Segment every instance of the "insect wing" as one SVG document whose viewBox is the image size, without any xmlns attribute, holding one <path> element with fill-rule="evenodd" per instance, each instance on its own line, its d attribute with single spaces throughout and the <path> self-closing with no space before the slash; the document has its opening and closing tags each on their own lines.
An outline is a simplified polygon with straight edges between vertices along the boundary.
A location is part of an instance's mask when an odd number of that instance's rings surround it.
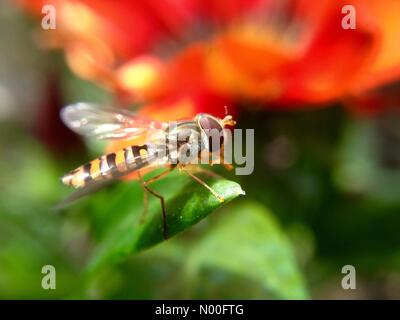
<svg viewBox="0 0 400 320">
<path fill-rule="evenodd" d="M 90 103 L 77 103 L 64 107 L 61 111 L 61 118 L 66 125 L 73 131 L 81 135 L 98 139 L 132 139 L 150 131 L 166 128 L 165 123 L 152 120 L 134 113 L 125 110 L 115 109 L 107 109 L 103 108 L 98 105 Z"/>
</svg>

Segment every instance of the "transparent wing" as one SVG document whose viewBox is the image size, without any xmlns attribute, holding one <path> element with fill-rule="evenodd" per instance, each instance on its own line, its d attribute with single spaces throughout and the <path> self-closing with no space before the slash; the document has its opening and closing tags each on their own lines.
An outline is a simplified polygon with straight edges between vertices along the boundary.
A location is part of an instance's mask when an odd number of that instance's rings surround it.
<svg viewBox="0 0 400 320">
<path fill-rule="evenodd" d="M 86 103 L 82 102 L 66 106 L 61 111 L 60 115 L 63 122 L 73 131 L 81 135 L 98 139 L 131 139 L 143 134 L 147 131 L 166 128 L 166 123 L 155 121 L 128 111 L 121 109 L 115 109 L 107 108 L 91 103 Z"/>
</svg>

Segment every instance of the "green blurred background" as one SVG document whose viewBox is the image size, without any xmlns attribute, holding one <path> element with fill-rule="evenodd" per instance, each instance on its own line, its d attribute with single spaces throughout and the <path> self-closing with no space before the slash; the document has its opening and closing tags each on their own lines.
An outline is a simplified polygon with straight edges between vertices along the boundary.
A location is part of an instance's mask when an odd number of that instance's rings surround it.
<svg viewBox="0 0 400 320">
<path fill-rule="evenodd" d="M 240 177 L 221 171 L 224 176 L 238 182 L 246 192 L 246 196 L 237 198 L 185 232 L 166 242 L 115 263 L 111 261 L 95 272 L 87 274 L 84 267 L 96 256 L 96 248 L 109 232 L 116 233 L 112 226 L 124 213 L 141 211 L 142 191 L 135 183 L 121 183 L 88 198 L 58 215 L 49 209 L 71 191 L 58 180 L 65 172 L 100 154 L 104 146 L 80 140 L 61 125 L 58 115 L 60 106 L 77 101 L 111 102 L 111 97 L 98 87 L 75 77 L 67 68 L 61 54 L 38 51 L 31 36 L 32 23 L 15 8 L 1 3 L 0 8 L 0 192 L 0 299 L 50 298 L 115 299 L 199 298 L 210 299 L 281 299 L 328 298 L 361 299 L 370 298 L 389 299 L 400 298 L 400 148 L 399 110 L 384 112 L 375 117 L 354 117 L 337 104 L 320 110 L 282 112 L 276 111 L 242 112 L 238 120 L 239 128 L 255 128 L 256 171 L 251 175 Z M 341 286 L 342 266 L 352 264 L 357 270 L 357 290 L 344 290 Z M 57 273 L 57 290 L 44 290 L 41 286 L 43 265 L 54 265 Z M 177 175 L 157 185 L 158 190 L 170 189 L 173 184 L 177 191 L 188 181 Z"/>
</svg>

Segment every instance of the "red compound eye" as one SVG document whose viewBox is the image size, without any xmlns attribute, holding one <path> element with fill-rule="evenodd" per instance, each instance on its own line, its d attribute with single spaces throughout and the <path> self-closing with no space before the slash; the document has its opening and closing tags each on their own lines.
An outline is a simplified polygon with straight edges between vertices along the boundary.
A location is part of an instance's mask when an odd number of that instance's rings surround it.
<svg viewBox="0 0 400 320">
<path fill-rule="evenodd" d="M 200 127 L 202 128 L 208 139 L 209 145 L 209 149 L 211 152 L 218 151 L 224 142 L 223 129 L 223 128 L 219 122 L 213 118 L 206 115 L 203 115 L 199 120 Z"/>
<path fill-rule="evenodd" d="M 215 129 L 219 131 L 222 131 L 223 129 L 219 122 L 212 118 L 207 116 L 202 116 L 200 120 L 200 126 L 205 130 L 210 130 Z"/>
</svg>

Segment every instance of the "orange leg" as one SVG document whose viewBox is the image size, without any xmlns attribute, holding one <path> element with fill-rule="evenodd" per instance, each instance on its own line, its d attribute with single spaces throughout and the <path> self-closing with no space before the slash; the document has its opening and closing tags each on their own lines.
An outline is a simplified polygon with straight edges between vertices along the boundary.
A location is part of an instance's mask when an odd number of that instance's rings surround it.
<svg viewBox="0 0 400 320">
<path fill-rule="evenodd" d="M 220 179 L 224 179 L 224 177 L 218 174 L 211 170 L 203 168 L 198 166 L 194 168 L 194 171 L 205 174 L 213 178 Z"/>
<path fill-rule="evenodd" d="M 220 195 L 212 188 L 205 182 L 185 169 L 184 167 L 180 167 L 180 169 L 188 175 L 197 182 L 209 190 L 220 202 L 224 202 L 225 201 L 224 197 Z"/>
</svg>

